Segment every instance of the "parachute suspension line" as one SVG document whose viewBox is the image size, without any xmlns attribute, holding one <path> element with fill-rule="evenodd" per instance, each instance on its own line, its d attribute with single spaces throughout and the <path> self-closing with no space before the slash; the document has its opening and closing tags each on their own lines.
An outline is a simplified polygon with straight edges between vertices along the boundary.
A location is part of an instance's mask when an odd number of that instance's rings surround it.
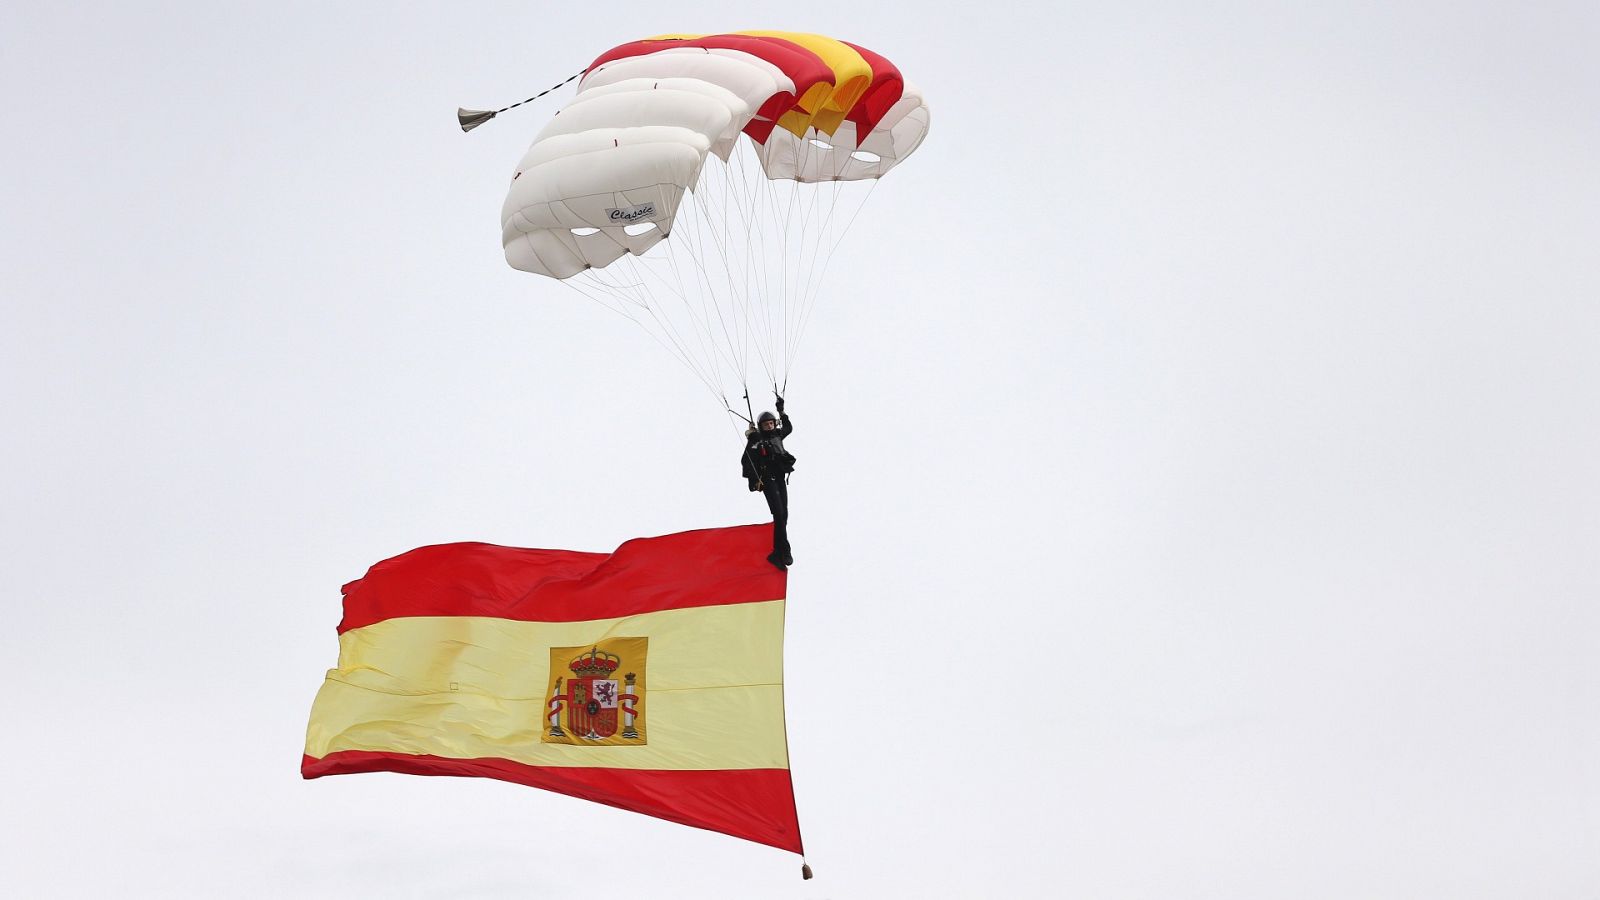
<svg viewBox="0 0 1600 900">
<path fill-rule="evenodd" d="M 670 320 L 664 320 L 656 313 L 665 311 L 649 306 L 648 295 L 642 290 L 644 277 L 647 275 L 666 287 L 668 291 L 682 302 L 686 302 L 680 278 L 676 287 L 667 281 L 647 263 L 658 261 L 627 254 L 618 260 L 633 274 L 641 289 L 641 303 L 648 308 L 664 329 L 672 334 L 675 340 L 683 340 Z M 700 340 L 702 358 L 709 360 L 710 354 L 702 337 Z"/>
<path fill-rule="evenodd" d="M 720 320 L 725 339 L 738 351 L 740 380 L 744 381 L 748 369 L 750 343 L 748 339 L 749 319 L 754 304 L 748 286 L 748 252 L 740 254 L 740 248 L 735 246 L 732 215 L 736 210 L 742 220 L 744 211 L 736 196 L 729 167 L 723 163 L 720 183 L 715 187 L 708 187 L 708 193 L 719 195 L 720 207 L 718 211 L 722 232 L 718 236 L 715 222 L 710 227 L 712 239 L 718 243 L 719 255 L 723 261 L 728 281 L 729 298 L 728 319 L 732 320 L 731 330 L 727 320 Z M 702 182 L 714 181 L 703 176 Z"/>
<path fill-rule="evenodd" d="M 784 328 L 785 350 L 786 354 L 796 327 L 796 319 L 802 309 L 811 269 L 815 264 L 815 251 L 811 237 L 812 220 L 817 208 L 821 187 L 807 190 L 807 195 L 802 205 L 800 221 L 800 240 L 798 248 L 798 265 L 796 271 L 791 315 L 786 315 Z M 807 168 L 808 159 L 814 145 L 811 138 L 802 142 L 802 171 Z M 807 251 L 811 251 L 811 261 L 807 262 Z"/>
<path fill-rule="evenodd" d="M 659 242 L 662 249 L 619 261 L 618 270 L 634 269 L 637 280 L 652 279 L 666 291 L 647 291 L 659 301 L 667 301 L 669 292 L 678 304 L 670 310 L 660 305 L 652 306 L 641 297 L 640 306 L 649 310 L 657 328 L 679 347 L 683 356 L 698 360 L 697 373 L 714 384 L 722 382 L 718 375 L 724 368 L 741 372 L 738 342 L 731 337 L 738 329 L 730 327 L 727 320 L 731 315 L 738 324 L 739 298 L 733 287 L 725 298 L 718 286 L 725 282 L 733 285 L 732 278 L 718 278 L 708 270 L 717 258 L 711 256 L 713 240 L 721 240 L 714 224 L 703 221 L 717 209 L 716 178 L 705 178 L 697 191 L 682 200 L 677 226 L 670 237 Z M 690 257 L 691 267 L 677 258 L 683 252 Z M 672 271 L 670 276 L 658 270 L 663 264 Z M 725 344 L 716 340 L 719 327 Z M 689 267 L 691 275 L 686 281 L 684 268 Z"/>
<path fill-rule="evenodd" d="M 762 183 L 766 178 L 758 163 L 749 162 L 756 156 L 752 144 L 748 147 L 740 141 L 737 164 L 737 191 L 745 200 L 740 206 L 744 226 L 745 288 L 747 300 L 742 339 L 746 347 L 754 347 L 766 371 L 771 371 L 774 363 L 771 353 L 771 330 L 769 310 L 771 305 L 770 268 L 767 264 L 769 252 L 765 233 L 754 225 L 762 216 L 762 208 L 766 193 Z M 734 182 L 734 170 L 730 168 L 730 184 Z"/>
<path fill-rule="evenodd" d="M 740 325 L 741 364 L 747 372 L 752 340 L 752 315 L 764 306 L 764 299 L 758 293 L 752 274 L 756 261 L 753 255 L 752 241 L 753 211 L 749 203 L 755 197 L 748 187 L 748 177 L 744 167 L 746 154 L 740 152 L 740 145 L 736 143 L 734 153 L 730 155 L 731 163 L 723 166 L 725 190 L 740 218 L 737 223 L 729 223 L 730 228 L 736 229 L 729 237 L 730 244 L 738 237 L 740 273 L 743 315 Z"/>
<path fill-rule="evenodd" d="M 701 350 L 701 358 L 705 364 L 706 371 L 715 373 L 718 368 L 718 357 L 722 357 L 722 362 L 732 365 L 731 359 L 725 351 L 714 343 L 704 327 L 698 327 L 692 330 Z M 629 265 L 637 269 L 641 268 L 671 292 L 676 295 L 689 311 L 691 321 L 695 320 L 692 308 L 686 294 L 674 290 L 673 286 L 652 269 L 642 266 L 637 260 L 629 259 Z M 677 330 L 668 319 L 657 318 L 661 325 L 677 335 Z"/>
<path fill-rule="evenodd" d="M 716 383 L 697 363 L 670 327 L 662 327 L 660 333 L 648 327 L 635 315 L 627 311 L 625 307 L 615 308 L 579 287 L 572 279 L 560 281 L 579 293 L 624 316 L 637 324 L 659 344 L 671 354 L 704 384 L 714 397 L 717 393 Z M 597 276 L 592 268 L 578 277 L 587 277 L 589 285 L 599 289 L 622 304 L 644 309 L 659 324 L 663 324 L 648 304 L 627 295 L 627 287 L 639 288 L 639 285 L 614 285 Z M 664 333 L 668 340 L 661 339 Z"/>
<path fill-rule="evenodd" d="M 831 179 L 831 184 L 816 184 L 810 191 L 810 204 L 806 218 L 807 228 L 806 249 L 809 253 L 809 259 L 802 269 L 800 282 L 797 286 L 797 301 L 795 313 L 786 331 L 785 359 L 791 360 L 797 348 L 800 327 L 814 293 L 815 287 L 821 285 L 818 276 L 818 265 L 824 242 L 831 233 L 832 223 L 839 183 L 836 179 Z M 791 361 L 785 369 L 786 375 L 792 365 Z"/>
<path fill-rule="evenodd" d="M 830 265 L 835 251 L 843 244 L 859 214 L 866 205 L 879 183 L 879 179 L 873 178 L 865 194 L 852 212 L 850 217 L 836 239 L 832 241 L 817 282 L 817 293 L 820 293 L 820 287 Z M 807 308 L 799 328 L 800 333 L 796 336 L 793 353 L 788 360 L 791 366 L 816 304 L 815 294 Z M 789 371 L 786 367 L 783 380 L 786 387 Z"/>
<path fill-rule="evenodd" d="M 687 295 L 687 288 L 684 281 L 682 272 L 677 260 L 676 244 L 668 239 L 662 242 L 667 245 L 667 252 L 666 257 L 673 272 L 674 279 L 677 285 L 676 294 L 682 298 L 686 307 L 688 306 Z"/>
<path fill-rule="evenodd" d="M 765 353 L 771 345 L 772 325 L 771 313 L 781 294 L 773 290 L 772 277 L 775 267 L 771 262 L 775 247 L 782 253 L 781 245 L 775 244 L 775 237 L 756 223 L 773 221 L 777 205 L 774 181 L 768 178 L 752 144 L 746 155 L 744 177 L 751 204 L 750 233 L 753 239 L 750 250 L 755 271 L 753 277 L 760 300 L 758 309 L 759 319 L 750 330 L 750 340 Z"/>
<path fill-rule="evenodd" d="M 808 281 L 811 268 L 815 263 L 814 220 L 822 187 L 808 184 L 804 190 L 804 196 L 800 198 L 799 237 L 796 254 L 797 263 L 783 333 L 785 359 L 795 329 L 796 319 L 804 299 L 804 289 Z M 802 141 L 801 170 L 809 169 L 811 156 L 817 152 L 812 137 Z M 796 182 L 794 188 L 798 197 L 802 183 Z"/>
<path fill-rule="evenodd" d="M 790 277 L 789 269 L 790 245 L 790 225 L 793 219 L 795 206 L 799 196 L 799 191 L 796 183 L 790 182 L 786 185 L 789 195 L 782 223 L 782 234 L 783 242 L 781 255 L 782 263 L 781 293 L 783 325 L 781 335 L 786 338 L 789 317 Z M 809 141 L 802 138 L 800 166 L 803 170 L 806 155 L 810 147 Z M 804 243 L 804 233 L 802 228 L 799 244 L 803 249 Z M 772 347 L 775 355 L 778 348 Z"/>
<path fill-rule="evenodd" d="M 666 259 L 672 270 L 675 286 L 673 292 L 687 308 L 689 304 L 687 297 L 687 287 L 684 281 L 683 276 L 677 261 L 677 256 L 675 252 L 676 244 L 670 240 L 664 239 L 661 243 L 667 246 Z"/>
<path fill-rule="evenodd" d="M 774 355 L 780 352 L 787 330 L 787 325 L 792 276 L 791 269 L 800 265 L 793 248 L 803 243 L 794 237 L 794 211 L 799 198 L 796 183 L 771 179 L 774 207 L 770 214 L 780 222 L 779 239 L 780 269 L 778 283 L 778 303 L 768 309 L 768 342 Z"/>
<path fill-rule="evenodd" d="M 745 220 L 746 212 L 733 185 L 732 160 L 737 151 L 737 142 L 734 149 L 720 166 L 723 210 L 724 243 L 729 260 L 730 292 L 736 301 L 730 305 L 730 314 L 733 321 L 734 340 L 741 373 L 747 371 L 749 362 L 748 322 L 752 304 L 748 281 L 749 258 L 747 246 L 735 244 L 735 224 L 731 219 L 730 211 L 738 214 L 740 224 Z M 703 172 L 702 181 L 707 179 Z"/>
<path fill-rule="evenodd" d="M 759 165 L 751 162 L 755 154 L 752 146 L 740 141 L 727 169 L 727 182 L 738 212 L 740 229 L 734 233 L 742 244 L 738 247 L 744 298 L 744 312 L 740 338 L 747 363 L 753 351 L 764 368 L 771 368 L 772 362 L 763 335 L 766 330 L 766 311 L 770 302 L 767 259 L 768 251 L 764 233 L 756 224 L 762 220 L 763 195 L 751 172 L 752 168 L 759 170 Z"/>
<path fill-rule="evenodd" d="M 730 249 L 735 254 L 740 270 L 739 275 L 743 314 L 739 326 L 739 338 L 742 349 L 742 363 L 747 373 L 751 349 L 754 348 L 764 369 L 770 370 L 772 362 L 762 351 L 761 346 L 753 340 L 753 319 L 765 306 L 764 296 L 753 276 L 757 263 L 752 242 L 754 210 L 749 206 L 755 195 L 750 189 L 745 164 L 746 154 L 740 145 L 736 145 L 737 160 L 730 159 L 730 164 L 723 166 L 724 188 L 727 197 L 738 216 L 738 221 L 724 220 L 729 229 L 727 237 Z"/>
<path fill-rule="evenodd" d="M 751 319 L 763 305 L 751 289 L 750 271 L 752 264 L 750 240 L 751 220 L 740 197 L 747 182 L 741 173 L 738 190 L 735 188 L 734 169 L 732 165 L 723 164 L 721 220 L 723 224 L 722 252 L 730 280 L 730 292 L 736 300 L 731 306 L 741 353 L 741 374 L 748 371 L 749 349 L 751 345 Z M 730 205 L 738 214 L 740 223 L 744 225 L 742 256 L 733 242 L 734 236 L 732 217 L 729 213 Z M 774 360 L 757 345 L 756 349 L 764 370 L 770 374 L 773 370 Z M 734 284 L 736 262 L 741 270 L 737 273 L 743 287 Z"/>
<path fill-rule="evenodd" d="M 766 310 L 769 300 L 763 265 L 766 251 L 764 236 L 755 226 L 759 212 L 757 207 L 764 195 L 752 178 L 747 161 L 754 156 L 753 150 L 744 152 L 736 150 L 738 162 L 737 184 L 745 203 L 740 206 L 744 217 L 745 291 L 754 302 L 747 305 L 743 341 L 746 348 L 746 360 L 751 345 L 755 338 L 752 319 L 754 312 Z M 758 168 L 757 176 L 765 181 L 765 173 Z M 759 255 L 756 247 L 759 240 L 760 246 Z M 737 148 L 744 149 L 742 142 Z"/>
<path fill-rule="evenodd" d="M 799 237 L 796 249 L 797 266 L 789 295 L 790 301 L 785 303 L 783 335 L 783 370 L 786 381 L 790 368 L 800 319 L 805 307 L 806 296 L 809 291 L 823 232 L 820 221 L 813 228 L 813 220 L 818 218 L 822 191 L 826 189 L 820 185 L 807 185 L 807 196 L 800 204 Z M 812 154 L 816 153 L 815 137 L 801 140 L 799 171 L 809 171 Z M 797 197 L 802 185 L 795 181 L 793 188 Z"/>
<path fill-rule="evenodd" d="M 643 288 L 643 277 L 646 273 L 660 279 L 653 271 L 638 265 L 636 259 L 629 257 L 625 263 L 639 288 L 639 305 L 649 313 L 663 334 L 667 336 L 686 358 L 691 356 L 688 341 L 683 338 L 670 320 L 663 319 L 658 310 L 649 304 L 648 295 Z M 707 362 L 705 349 L 702 345 L 700 355 L 694 357 L 697 366 Z M 714 369 L 714 365 L 705 365 L 705 368 L 697 368 L 697 373 L 708 373 Z M 709 378 L 709 374 L 700 374 L 703 381 Z M 642 328 L 645 323 L 640 322 Z"/>
<path fill-rule="evenodd" d="M 715 393 L 720 379 L 716 379 L 718 348 L 709 345 L 703 329 L 696 328 L 692 331 L 700 350 L 696 358 L 702 379 Z M 683 338 L 670 316 L 659 314 L 657 309 L 644 303 L 652 318 L 664 333 L 668 334 L 676 345 L 683 347 L 685 355 L 689 355 L 689 342 Z M 647 274 L 665 287 L 687 305 L 687 298 L 651 268 L 641 264 L 639 258 L 629 255 L 625 265 L 638 275 Z"/>
<path fill-rule="evenodd" d="M 785 360 L 791 360 L 797 350 L 800 328 L 814 296 L 813 283 L 822 244 L 831 233 L 833 207 L 830 203 L 827 217 L 818 216 L 816 241 L 807 241 L 807 249 L 811 250 L 810 264 L 803 266 L 804 281 L 797 286 L 797 300 L 795 318 L 786 328 Z M 820 187 L 811 195 L 812 204 L 806 215 L 806 222 L 810 221 L 811 213 L 819 211 L 822 205 L 821 196 L 824 189 Z M 836 202 L 838 182 L 834 180 L 832 197 Z M 815 282 L 820 290 L 820 279 Z M 786 377 L 789 370 L 786 366 L 785 373 Z"/>
<path fill-rule="evenodd" d="M 772 312 L 783 309 L 786 287 L 788 247 L 787 222 L 777 215 L 783 206 L 777 181 L 766 177 L 764 169 L 759 176 L 764 183 L 762 192 L 767 202 L 763 215 L 767 220 L 780 223 L 780 232 L 773 237 L 779 264 L 776 268 L 779 281 L 775 291 L 772 285 L 773 267 L 768 267 L 765 273 L 766 293 L 766 302 L 763 309 L 765 329 L 769 345 L 773 340 Z M 764 255 L 768 260 L 772 252 L 768 243 L 768 235 L 764 229 L 761 233 Z"/>
<path fill-rule="evenodd" d="M 701 280 L 694 280 L 694 291 L 690 290 L 684 280 L 674 252 L 680 243 L 687 247 L 692 240 L 692 234 L 684 221 L 680 220 L 679 227 L 674 232 L 675 241 L 669 238 L 663 242 L 667 247 L 669 265 L 673 270 L 676 287 L 672 289 L 672 294 L 678 298 L 687 316 L 689 324 L 697 324 L 693 330 L 695 340 L 701 348 L 701 357 L 707 361 L 707 368 L 714 371 L 718 368 L 716 361 L 717 352 L 710 347 L 709 338 L 704 329 L 697 325 L 698 317 L 695 312 L 695 301 L 690 295 L 703 299 L 705 293 Z"/>
<path fill-rule="evenodd" d="M 716 246 L 718 257 L 723 262 L 722 269 L 727 280 L 729 316 L 737 318 L 735 311 L 739 306 L 740 296 L 734 283 L 733 268 L 726 245 L 727 235 L 718 235 L 716 222 L 704 223 L 705 215 L 697 215 L 696 220 L 696 232 L 702 251 L 706 245 L 705 233 L 709 231 L 710 243 Z M 737 344 L 729 330 L 721 302 L 713 294 L 712 305 L 717 315 L 717 321 L 730 350 L 736 352 Z M 698 185 L 709 190 L 704 191 L 707 202 L 701 212 L 715 212 L 726 228 L 726 204 L 715 210 L 710 209 L 715 193 L 715 185 L 708 186 L 703 171 Z M 695 197 L 698 206 L 703 192 L 696 192 Z"/>
<path fill-rule="evenodd" d="M 794 183 L 774 180 L 772 184 L 773 208 L 766 214 L 779 223 L 776 244 L 778 260 L 775 296 L 766 310 L 766 329 L 769 352 L 775 359 L 781 353 L 785 340 L 794 273 L 801 262 L 795 248 L 804 245 L 796 229 L 793 212 L 798 201 L 797 187 Z"/>
<path fill-rule="evenodd" d="M 700 331 L 707 334 L 710 330 L 711 317 L 707 308 L 714 309 L 730 348 L 732 343 L 723 320 L 721 302 L 718 298 L 710 275 L 703 261 L 708 259 L 703 233 L 704 229 L 701 220 L 704 214 L 698 193 L 692 207 L 693 231 L 683 227 L 676 231 L 684 237 L 685 244 L 700 276 L 700 309 L 698 317 L 691 306 L 689 310 L 690 318 L 696 322 Z M 731 369 L 737 366 L 730 358 L 726 358 Z"/>
<path fill-rule="evenodd" d="M 800 292 L 801 301 L 795 332 L 788 350 L 791 356 L 797 348 L 794 342 L 798 340 L 798 330 L 820 290 L 822 278 L 816 261 L 822 250 L 823 244 L 832 237 L 834 218 L 841 189 L 841 183 L 836 179 L 831 184 L 831 189 L 826 189 L 829 195 L 827 213 L 820 217 L 817 240 L 813 247 L 812 264 L 806 270 L 806 281 Z M 816 205 L 820 210 L 822 203 L 819 190 L 816 197 Z"/>
<path fill-rule="evenodd" d="M 638 325 L 681 363 L 704 382 L 703 378 L 688 358 L 683 355 L 681 349 L 667 344 L 660 336 L 653 332 L 636 316 L 626 309 L 626 305 L 633 305 L 633 301 L 626 299 L 608 285 L 603 285 L 597 282 L 589 282 L 589 286 L 597 289 L 618 303 L 615 307 L 602 296 L 585 289 L 577 279 L 557 279 L 559 283 L 606 309 L 633 322 Z"/>
</svg>

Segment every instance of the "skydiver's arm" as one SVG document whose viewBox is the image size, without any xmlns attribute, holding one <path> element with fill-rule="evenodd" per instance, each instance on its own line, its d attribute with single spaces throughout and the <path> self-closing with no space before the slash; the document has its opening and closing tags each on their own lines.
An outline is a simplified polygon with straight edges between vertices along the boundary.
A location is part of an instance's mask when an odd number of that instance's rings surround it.
<svg viewBox="0 0 1600 900">
<path fill-rule="evenodd" d="M 781 414 L 781 420 L 782 428 L 779 436 L 786 438 L 794 431 L 790 418 L 786 414 Z"/>
</svg>

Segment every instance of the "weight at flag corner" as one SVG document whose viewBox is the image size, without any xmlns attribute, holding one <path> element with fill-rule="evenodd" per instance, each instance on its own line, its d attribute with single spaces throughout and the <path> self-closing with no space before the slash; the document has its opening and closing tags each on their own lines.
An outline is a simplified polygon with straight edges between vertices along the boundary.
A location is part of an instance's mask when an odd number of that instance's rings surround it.
<svg viewBox="0 0 1600 900">
<path fill-rule="evenodd" d="M 459 543 L 423 547 L 379 563 L 345 589 L 338 667 L 330 670 L 313 703 L 301 767 L 304 778 L 372 771 L 486 777 L 537 787 L 801 853 L 802 849 L 789 770 L 783 711 L 782 652 L 786 575 L 768 564 L 770 524 L 707 529 L 629 541 L 610 554 Z"/>
</svg>

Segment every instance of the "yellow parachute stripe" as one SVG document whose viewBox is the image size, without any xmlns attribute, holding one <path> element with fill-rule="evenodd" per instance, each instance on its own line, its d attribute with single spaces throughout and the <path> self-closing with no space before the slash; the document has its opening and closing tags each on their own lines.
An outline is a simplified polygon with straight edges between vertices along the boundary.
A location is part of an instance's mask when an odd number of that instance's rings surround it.
<svg viewBox="0 0 1600 900">
<path fill-rule="evenodd" d="M 858 52 L 840 41 L 817 34 L 757 30 L 737 32 L 744 35 L 777 38 L 797 44 L 816 54 L 835 74 L 835 86 L 820 106 L 805 106 L 814 112 L 808 117 L 794 110 L 780 118 L 779 124 L 798 136 L 803 136 L 806 124 L 831 135 L 870 86 L 872 78 L 871 66 Z"/>
</svg>

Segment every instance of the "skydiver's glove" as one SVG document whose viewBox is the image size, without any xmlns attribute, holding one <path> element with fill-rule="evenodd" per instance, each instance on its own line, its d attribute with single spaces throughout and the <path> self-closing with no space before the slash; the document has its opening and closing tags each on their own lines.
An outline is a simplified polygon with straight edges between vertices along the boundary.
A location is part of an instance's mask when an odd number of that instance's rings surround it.
<svg viewBox="0 0 1600 900">
<path fill-rule="evenodd" d="M 776 400 L 775 402 L 777 411 L 780 415 L 784 413 L 785 403 L 783 397 L 775 394 Z"/>
</svg>

